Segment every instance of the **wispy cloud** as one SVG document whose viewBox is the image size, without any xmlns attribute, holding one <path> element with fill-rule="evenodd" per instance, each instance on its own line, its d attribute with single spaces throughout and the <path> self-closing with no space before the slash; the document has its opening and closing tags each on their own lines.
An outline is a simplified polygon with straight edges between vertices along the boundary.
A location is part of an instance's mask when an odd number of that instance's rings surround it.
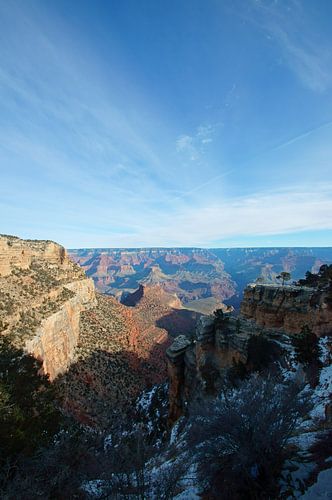
<svg viewBox="0 0 332 500">
<path fill-rule="evenodd" d="M 327 123 L 317 128 L 311 119 L 302 135 L 274 134 L 274 123 L 288 119 L 285 112 L 269 121 L 268 111 L 263 117 L 273 141 L 267 142 L 268 155 L 261 159 L 256 144 L 262 133 L 256 122 L 250 127 L 251 108 L 243 113 L 242 106 L 235 106 L 247 82 L 234 83 L 234 74 L 230 75 L 220 96 L 218 82 L 211 92 L 211 108 L 195 107 L 196 91 L 186 93 L 188 109 L 193 109 L 190 128 L 184 110 L 161 112 L 165 94 L 181 104 L 181 95 L 175 92 L 180 86 L 167 84 L 159 96 L 156 81 L 146 84 L 146 73 L 139 84 L 139 71 L 131 58 L 122 61 L 121 40 L 113 47 L 113 39 L 107 39 L 109 51 L 94 46 L 95 30 L 87 39 L 75 30 L 80 22 L 69 25 L 65 15 L 59 20 L 56 6 L 50 16 L 45 1 L 33 0 L 31 11 L 24 2 L 0 2 L 1 27 L 0 32 L 0 212 L 7 215 L 2 218 L 0 231 L 26 236 L 57 239 L 68 246 L 211 245 L 217 241 L 241 235 L 277 234 L 331 227 L 331 189 L 311 182 L 328 171 L 331 148 L 327 139 Z M 323 39 L 299 34 L 301 10 L 294 21 L 297 27 L 294 34 L 282 3 L 257 2 L 255 9 L 264 31 L 281 50 L 283 60 L 308 88 L 321 91 L 329 86 L 329 70 L 317 57 Z M 214 51 L 210 68 L 219 83 L 224 77 L 219 75 L 219 49 Z M 285 147 L 296 143 L 305 138 L 300 148 L 291 147 L 293 158 L 286 157 Z M 323 139 L 310 147 L 308 139 L 317 130 Z M 294 184 L 300 178 L 309 185 L 300 187 Z M 245 142 L 253 144 L 247 156 Z M 294 187 L 277 190 L 276 185 Z M 291 130 L 301 130 L 302 122 Z M 169 67 L 173 61 L 173 52 L 169 57 Z M 250 101 L 250 83 L 246 89 Z M 323 61 L 330 56 L 323 51 Z M 262 103 L 253 98 L 254 105 Z M 273 150 L 269 144 L 278 144 Z"/>
<path fill-rule="evenodd" d="M 281 52 L 282 60 L 304 85 L 314 91 L 323 92 L 332 86 L 332 49 L 329 42 L 320 31 L 320 27 L 316 26 L 314 20 L 303 8 L 302 3 L 296 0 L 285 2 L 258 0 L 252 0 L 251 4 L 253 15 L 249 15 L 249 20 L 265 31 L 270 42 L 276 44 Z"/>
<path fill-rule="evenodd" d="M 212 143 L 218 127 L 218 124 L 205 124 L 197 127 L 196 131 L 191 135 L 187 135 L 187 134 L 179 136 L 176 141 L 176 151 L 191 161 L 196 161 L 202 159 L 206 151 L 206 146 Z"/>
<path fill-rule="evenodd" d="M 176 141 L 176 151 L 179 153 L 185 154 L 192 161 L 199 159 L 199 152 L 195 144 L 195 142 L 194 137 L 187 135 L 181 135 Z"/>
<path fill-rule="evenodd" d="M 163 245 L 187 245 L 189 240 L 194 245 L 212 246 L 217 242 L 237 237 L 281 234 L 307 231 L 332 229 L 332 185 L 317 185 L 315 186 L 295 186 L 283 190 L 263 192 L 239 198 L 207 202 L 198 206 L 185 208 L 179 211 L 170 218 L 160 217 L 156 222 L 150 221 L 149 233 L 144 235 L 144 228 L 141 228 L 144 244 Z"/>
</svg>

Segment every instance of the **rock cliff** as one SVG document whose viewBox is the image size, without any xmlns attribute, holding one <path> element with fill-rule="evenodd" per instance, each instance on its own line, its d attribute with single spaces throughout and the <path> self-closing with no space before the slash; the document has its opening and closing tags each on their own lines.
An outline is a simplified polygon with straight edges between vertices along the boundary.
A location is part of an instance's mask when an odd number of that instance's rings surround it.
<svg viewBox="0 0 332 500">
<path fill-rule="evenodd" d="M 122 305 L 113 297 L 96 295 L 92 279 L 86 277 L 83 270 L 69 259 L 64 248 L 54 242 L 22 240 L 16 237 L 0 236 L 0 342 L 9 340 L 13 347 L 23 350 L 41 361 L 41 372 L 47 375 L 54 385 L 64 408 L 84 424 L 108 426 L 113 414 L 126 409 L 146 386 L 164 381 L 167 376 L 165 350 L 170 344 L 169 335 L 192 331 L 198 313 L 184 310 L 180 301 L 174 293 L 168 293 L 158 284 L 149 284 L 139 288 L 137 300 L 133 300 L 133 308 Z M 128 267 L 131 260 L 123 255 L 123 270 L 130 271 Z"/>
<path fill-rule="evenodd" d="M 2 338 L 9 339 L 13 346 L 24 349 L 28 353 L 42 361 L 42 370 L 52 380 L 67 369 L 73 359 L 79 335 L 79 320 L 81 312 L 95 304 L 95 294 L 93 281 L 85 276 L 83 271 L 69 259 L 64 248 L 54 242 L 25 240 L 8 236 L 0 236 L 0 334 Z"/>
<path fill-rule="evenodd" d="M 191 339 L 183 335 L 177 337 L 167 351 L 168 368 L 170 385 L 169 394 L 170 405 L 169 416 L 170 423 L 175 422 L 185 411 L 187 404 L 206 397 L 215 395 L 222 387 L 225 380 L 226 371 L 240 363 L 244 366 L 248 359 L 248 343 L 250 338 L 261 333 L 261 328 L 244 319 L 240 320 L 227 314 L 220 314 L 218 318 L 216 315 L 202 316 L 197 323 L 195 336 Z"/>
<path fill-rule="evenodd" d="M 114 297 L 97 294 L 97 306 L 83 312 L 81 316 L 79 341 L 74 362 L 66 373 L 57 380 L 64 407 L 81 422 L 91 426 L 106 427 L 119 418 L 119 414 L 132 410 L 135 398 L 148 386 L 166 381 L 167 371 L 165 352 L 171 341 L 171 336 L 183 331 L 188 333 L 194 329 L 197 316 L 195 312 L 179 309 L 182 305 L 175 296 L 167 293 L 158 285 L 148 285 L 140 288 L 133 301 L 129 300 L 130 307 L 119 303 Z"/>
<path fill-rule="evenodd" d="M 290 334 L 299 333 L 304 326 L 308 326 L 317 336 L 320 336 L 332 333 L 332 294 L 327 290 L 318 290 L 314 288 L 284 285 L 286 286 L 255 284 L 251 284 L 246 287 L 240 310 L 241 316 L 246 319 L 251 319 L 261 326 L 267 328 L 274 328 L 281 329 Z"/>
<path fill-rule="evenodd" d="M 169 394 L 170 404 L 169 420 L 171 424 L 186 412 L 186 406 L 198 400 L 216 395 L 220 391 L 232 372 L 238 374 L 242 369 L 242 375 L 250 371 L 262 363 L 268 363 L 274 359 L 278 359 L 279 365 L 284 365 L 287 369 L 288 361 L 287 349 L 280 346 L 289 343 L 292 335 L 300 332 L 304 326 L 309 327 L 317 336 L 332 335 L 332 308 L 331 293 L 329 288 L 322 289 L 293 286 L 259 285 L 247 285 L 241 307 L 241 314 L 236 317 L 218 310 L 214 315 L 202 316 L 198 322 L 194 338 L 189 338 L 183 335 L 177 338 L 167 350 L 168 367 L 170 384 Z"/>
<path fill-rule="evenodd" d="M 54 380 L 58 376 L 66 371 L 74 359 L 75 350 L 78 343 L 80 331 L 80 316 L 81 312 L 93 306 L 95 302 L 95 293 L 93 281 L 89 278 L 75 282 L 69 283 L 64 287 L 73 292 L 73 296 L 61 304 L 59 310 L 42 320 L 41 324 L 34 333 L 33 337 L 25 342 L 25 349 L 36 358 L 43 361 L 43 372 L 49 375 L 50 380 Z"/>
<path fill-rule="evenodd" d="M 185 248 L 178 248 L 170 249 L 164 248 L 120 249 L 103 249 L 88 249 L 70 250 L 70 254 L 73 260 L 79 263 L 89 276 L 93 278 L 98 291 L 119 297 L 124 293 L 132 293 L 141 285 L 154 285 L 158 284 L 163 287 L 166 292 L 177 295 L 184 305 L 193 300 L 199 298 L 204 299 L 211 298 L 221 302 L 235 294 L 235 284 L 225 270 L 222 262 L 211 252 L 205 249 Z"/>
<path fill-rule="evenodd" d="M 60 266 L 63 268 L 70 268 L 71 264 L 63 247 L 51 241 L 25 240 L 12 236 L 0 235 L 0 278 L 11 274 L 13 269 L 26 270 L 35 259 L 41 259 L 47 262 L 51 265 Z"/>
</svg>

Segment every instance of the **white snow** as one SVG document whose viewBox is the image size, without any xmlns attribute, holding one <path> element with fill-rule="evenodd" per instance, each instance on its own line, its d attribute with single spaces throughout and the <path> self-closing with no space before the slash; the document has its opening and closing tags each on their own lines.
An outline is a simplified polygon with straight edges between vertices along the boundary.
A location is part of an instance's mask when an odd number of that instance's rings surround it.
<svg viewBox="0 0 332 500">
<path fill-rule="evenodd" d="M 321 369 L 320 378 L 319 383 L 314 392 L 313 399 L 315 405 L 313 409 L 310 414 L 314 418 L 324 419 L 325 415 L 325 407 L 329 400 L 332 395 L 332 365 L 330 365 Z"/>
<path fill-rule="evenodd" d="M 102 495 L 104 486 L 105 486 L 105 481 L 97 479 L 96 480 L 86 481 L 82 484 L 81 489 L 90 495 L 94 497 L 98 498 Z"/>
<path fill-rule="evenodd" d="M 319 344 L 321 351 L 320 360 L 323 364 L 328 365 L 331 361 L 331 352 L 329 348 L 329 346 L 332 342 L 332 338 L 327 336 L 325 337 L 320 338 Z"/>
<path fill-rule="evenodd" d="M 310 487 L 308 489 L 303 495 L 299 497 L 303 500 L 314 500 L 319 499 L 332 500 L 332 469 L 328 469 L 320 472 L 317 479 L 316 483 Z"/>
<path fill-rule="evenodd" d="M 144 391 L 142 395 L 138 401 L 136 406 L 138 410 L 139 409 L 147 411 L 150 407 L 152 402 L 152 399 L 157 389 L 157 386 L 154 386 L 151 390 L 147 391 Z"/>
</svg>

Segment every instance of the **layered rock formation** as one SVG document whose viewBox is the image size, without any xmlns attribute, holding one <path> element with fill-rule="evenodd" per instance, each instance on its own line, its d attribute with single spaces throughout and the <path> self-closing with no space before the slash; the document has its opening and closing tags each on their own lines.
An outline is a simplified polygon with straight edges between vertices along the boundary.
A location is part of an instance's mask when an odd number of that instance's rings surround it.
<svg viewBox="0 0 332 500">
<path fill-rule="evenodd" d="M 41 259 L 51 265 L 60 266 L 63 268 L 70 268 L 71 266 L 70 262 L 66 255 L 65 249 L 61 246 L 51 241 L 27 240 L 23 240 L 13 236 L 0 235 L 0 278 L 11 274 L 13 269 L 26 270 L 35 259 Z"/>
<path fill-rule="evenodd" d="M 131 298 L 133 307 L 126 307 L 112 297 L 96 295 L 92 279 L 86 277 L 84 271 L 69 259 L 63 247 L 52 242 L 21 240 L 14 237 L 1 236 L 0 241 L 1 254 L 0 299 L 0 345 L 2 340 L 9 341 L 14 348 L 21 349 L 42 361 L 42 371 L 54 383 L 64 408 L 82 422 L 91 425 L 107 426 L 113 415 L 130 407 L 135 397 L 147 386 L 166 380 L 167 374 L 165 352 L 170 343 L 169 334 L 176 335 L 181 332 L 190 332 L 194 327 L 198 313 L 184 310 L 180 301 L 175 294 L 167 293 L 161 286 L 153 284 L 142 286 Z M 130 272 L 131 258 L 126 257 L 120 272 Z"/>
<path fill-rule="evenodd" d="M 41 325 L 36 330 L 31 340 L 27 340 L 25 344 L 25 349 L 36 358 L 43 361 L 43 369 L 44 373 L 49 375 L 50 380 L 54 380 L 58 376 L 66 371 L 73 361 L 76 347 L 78 343 L 80 331 L 80 313 L 91 307 L 95 304 L 95 293 L 93 281 L 89 279 L 85 279 L 79 281 L 67 284 L 65 288 L 73 292 L 73 296 L 60 305 L 60 309 L 41 321 Z"/>
<path fill-rule="evenodd" d="M 254 325 L 249 321 L 236 319 L 228 314 L 222 314 L 216 315 L 202 316 L 197 324 L 195 336 L 191 339 L 185 336 L 179 336 L 167 350 L 168 367 L 170 384 L 169 395 L 170 404 L 169 419 L 170 423 L 176 421 L 185 411 L 187 404 L 206 397 L 215 395 L 222 388 L 227 370 L 235 366 L 240 362 L 244 365 L 248 358 L 248 343 L 250 338 L 255 335 L 260 335 L 262 329 Z"/>
<path fill-rule="evenodd" d="M 63 406 L 81 422 L 89 425 L 106 427 L 122 413 L 131 410 L 135 398 L 147 387 L 166 380 L 167 372 L 165 353 L 171 342 L 169 334 L 177 334 L 182 331 L 189 332 L 193 330 L 197 317 L 196 313 L 180 309 L 181 304 L 175 296 L 166 293 L 161 287 L 153 285 L 141 287 L 133 297 L 128 297 L 131 307 L 120 304 L 114 297 L 97 294 L 97 306 L 82 313 L 80 337 L 75 360 L 66 374 L 57 380 L 59 392 L 62 396 Z"/>
<path fill-rule="evenodd" d="M 186 406 L 198 400 L 215 395 L 220 391 L 232 371 L 236 373 L 242 369 L 242 374 L 252 370 L 261 362 L 269 362 L 274 358 L 287 367 L 287 349 L 279 346 L 289 343 L 292 334 L 300 333 L 303 327 L 309 327 L 317 336 L 332 335 L 332 300 L 330 287 L 321 290 L 307 287 L 251 284 L 246 288 L 241 308 L 241 314 L 237 317 L 218 311 L 213 315 L 201 317 L 197 325 L 195 336 L 191 339 L 185 336 L 179 336 L 167 350 L 168 366 L 170 382 L 170 424 L 186 412 Z"/>
<path fill-rule="evenodd" d="M 127 292 L 132 293 L 141 285 L 160 285 L 167 292 L 178 296 L 183 305 L 196 299 L 211 298 L 220 303 L 235 294 L 235 285 L 229 275 L 224 269 L 223 263 L 209 250 L 192 248 L 184 249 L 172 249 L 158 248 L 156 249 L 113 249 L 71 250 L 70 254 L 74 261 L 79 263 L 89 276 L 93 278 L 98 291 L 119 297 Z"/>
<path fill-rule="evenodd" d="M 209 314 L 224 301 L 238 309 L 241 301 L 244 288 L 258 277 L 262 277 L 266 283 L 277 283 L 276 277 L 283 271 L 290 271 L 294 280 L 302 278 L 307 270 L 316 272 L 321 264 L 332 262 L 332 248 L 245 248 L 215 249 L 181 248 L 104 249 L 85 249 L 71 250 L 70 254 L 75 262 L 79 263 L 94 280 L 97 288 L 100 292 L 118 296 L 127 291 L 132 292 L 138 288 L 139 284 L 150 283 L 160 283 L 169 293 L 176 293 L 185 306 L 196 307 L 196 299 L 204 299 L 204 313 Z"/>
<path fill-rule="evenodd" d="M 54 242 L 22 240 L 15 237 L 0 236 L 0 333 L 2 338 L 9 339 L 13 346 L 20 348 L 42 361 L 42 368 L 44 373 L 49 375 L 51 380 L 65 371 L 72 362 L 79 335 L 79 320 L 81 312 L 95 304 L 95 294 L 93 281 L 85 276 L 81 269 L 69 259 L 64 248 Z"/>
<path fill-rule="evenodd" d="M 318 336 L 320 336 L 332 333 L 332 293 L 326 290 L 320 291 L 314 288 L 294 286 L 288 286 L 249 284 L 244 292 L 244 298 L 242 302 L 240 311 L 243 318 L 253 320 L 257 324 L 266 328 L 274 328 L 281 329 L 290 334 L 299 333 L 304 326 L 308 327 Z"/>
</svg>

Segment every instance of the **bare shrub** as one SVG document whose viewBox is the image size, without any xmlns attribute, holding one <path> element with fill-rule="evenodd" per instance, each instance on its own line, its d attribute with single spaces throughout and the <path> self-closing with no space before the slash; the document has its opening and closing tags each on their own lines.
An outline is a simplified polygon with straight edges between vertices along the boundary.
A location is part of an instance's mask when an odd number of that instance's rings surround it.
<svg viewBox="0 0 332 500">
<path fill-rule="evenodd" d="M 298 421 L 309 409 L 309 396 L 304 396 L 299 387 L 294 384 L 281 384 L 270 377 L 264 378 L 256 374 L 244 381 L 238 390 L 227 391 L 220 397 L 202 407 L 193 411 L 187 427 L 188 439 L 188 448 L 198 461 L 200 479 L 212 498 L 232 499 L 237 498 L 266 498 L 275 497 L 278 492 L 277 479 L 285 457 L 287 441 L 292 434 Z"/>
</svg>

